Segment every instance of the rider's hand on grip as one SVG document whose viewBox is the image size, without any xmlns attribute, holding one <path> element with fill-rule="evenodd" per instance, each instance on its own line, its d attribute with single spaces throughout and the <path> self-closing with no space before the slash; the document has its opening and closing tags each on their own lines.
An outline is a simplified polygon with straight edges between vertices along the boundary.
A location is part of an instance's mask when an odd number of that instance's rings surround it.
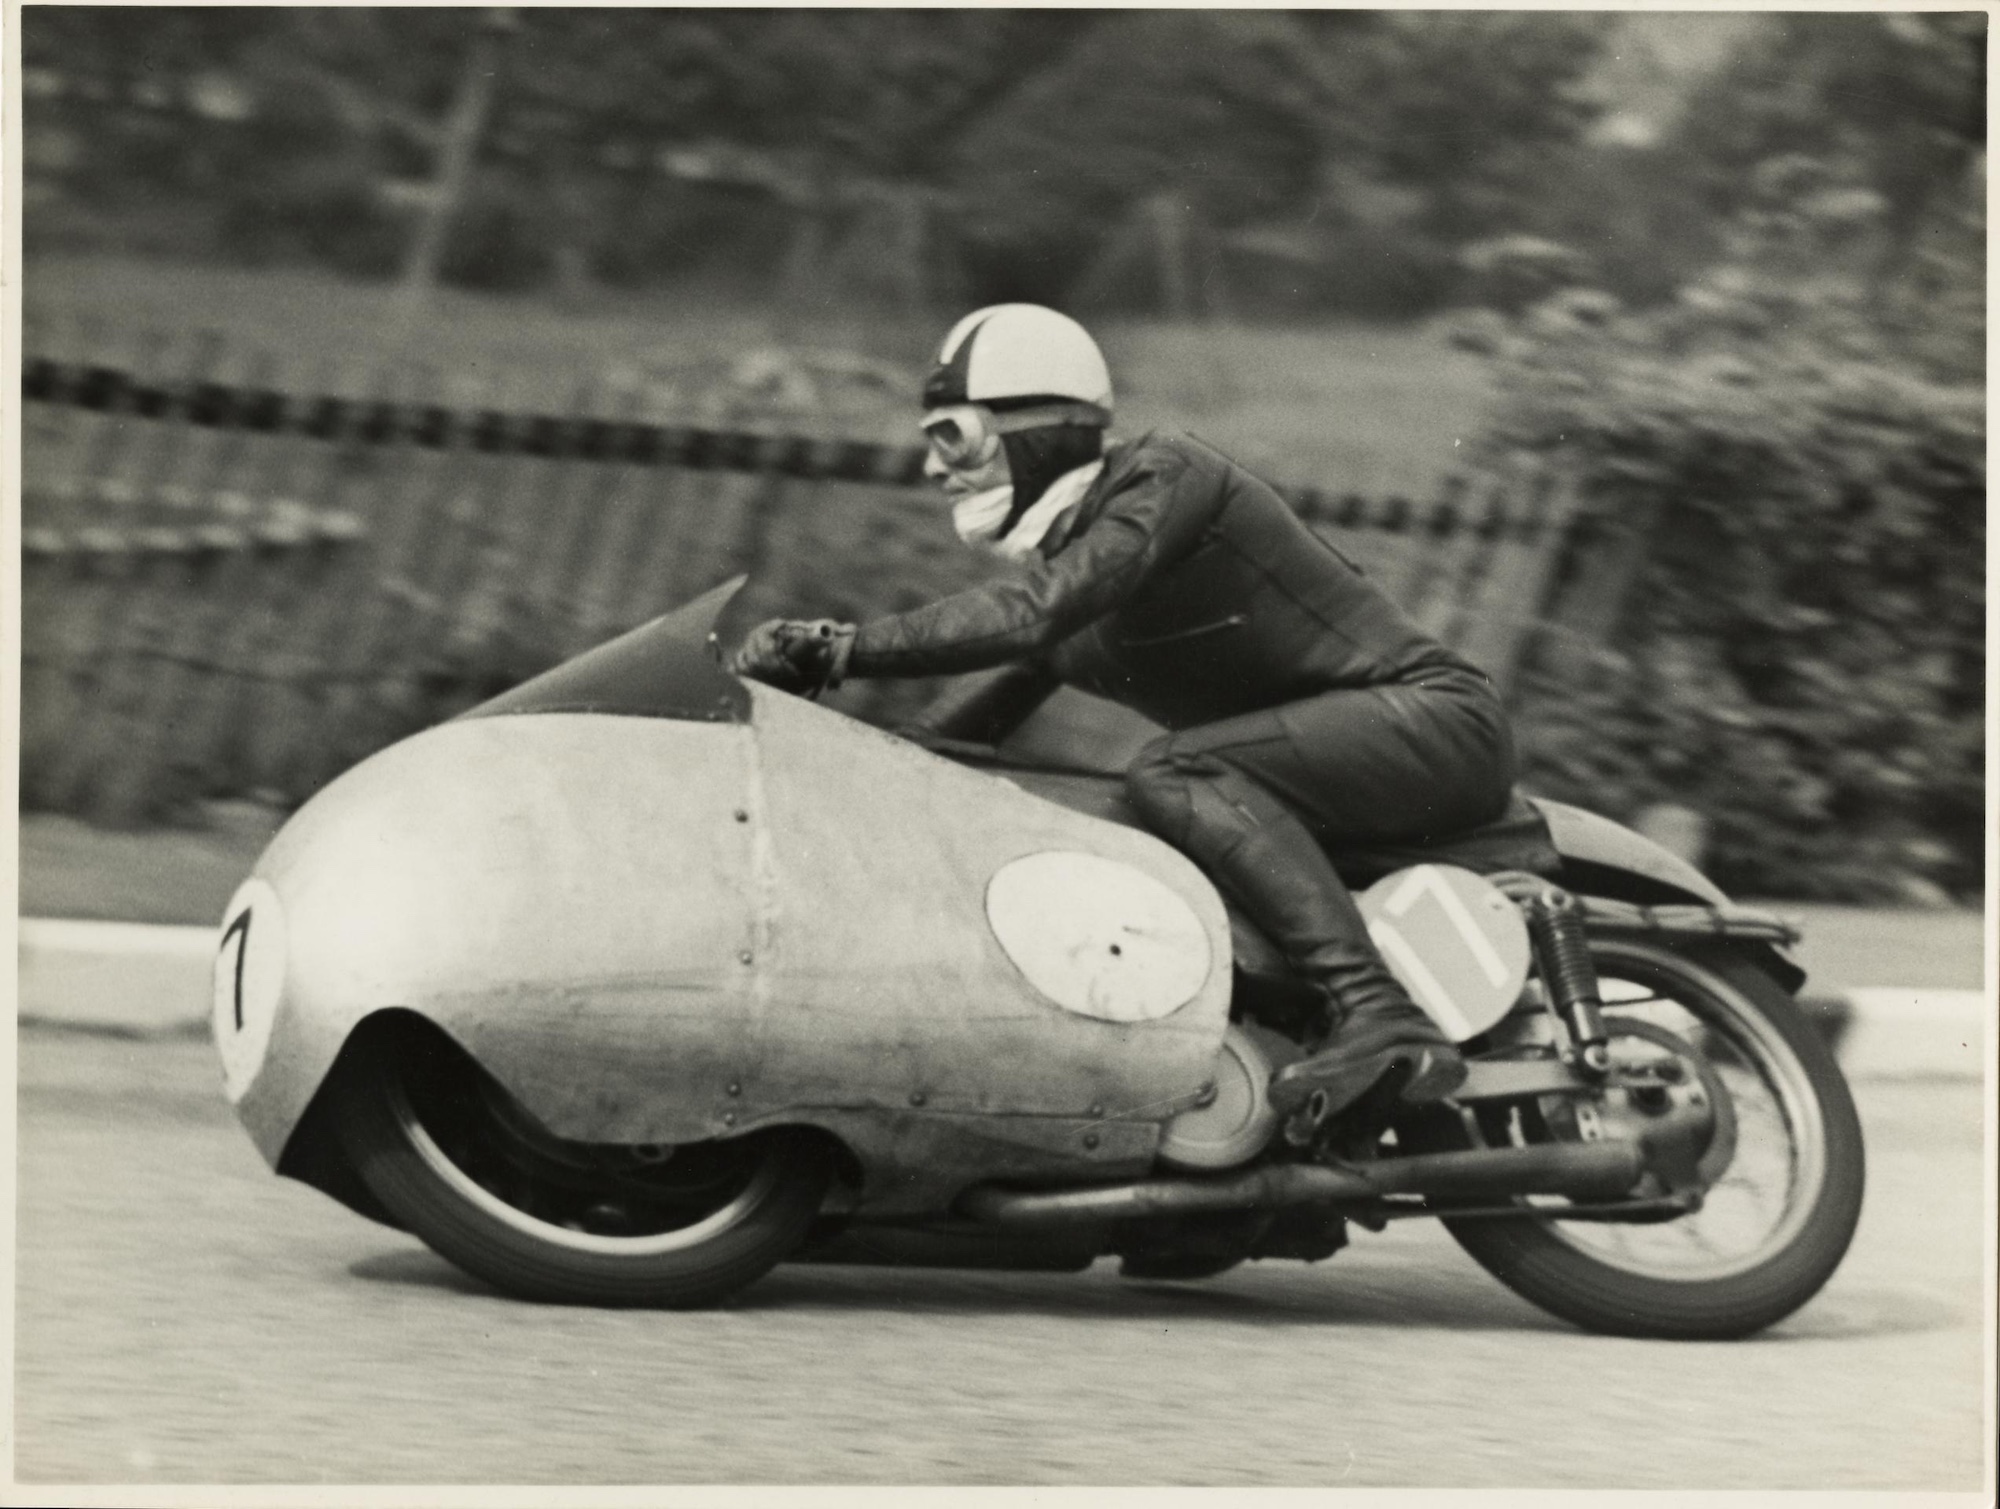
<svg viewBox="0 0 2000 1509">
<path fill-rule="evenodd" d="M 735 674 L 757 680 L 789 690 L 798 690 L 798 674 L 785 654 L 784 635 L 789 621 L 775 618 L 754 627 L 733 655 L 729 668 Z"/>
<path fill-rule="evenodd" d="M 815 696 L 822 690 L 838 686 L 844 678 L 853 643 L 856 627 L 831 620 L 805 621 L 774 619 L 754 627 L 730 663 L 733 672 L 791 692 Z"/>
</svg>

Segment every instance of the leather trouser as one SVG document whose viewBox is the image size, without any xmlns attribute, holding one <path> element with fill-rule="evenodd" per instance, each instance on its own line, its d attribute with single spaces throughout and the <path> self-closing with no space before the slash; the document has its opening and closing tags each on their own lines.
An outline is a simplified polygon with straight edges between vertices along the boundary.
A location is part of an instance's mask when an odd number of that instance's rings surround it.
<svg viewBox="0 0 2000 1509">
<path fill-rule="evenodd" d="M 1426 672 L 1421 682 L 1325 693 L 1296 703 L 1174 732 L 1149 744 L 1126 771 L 1127 796 L 1150 829 L 1188 854 L 1271 940 L 1297 974 L 1319 987 L 1328 1004 L 1329 1028 L 1358 1010 L 1407 999 L 1372 944 L 1359 909 L 1321 844 L 1441 836 L 1492 821 L 1504 810 L 1513 781 L 1513 750 L 1504 712 L 1483 676 L 1461 671 Z"/>
</svg>

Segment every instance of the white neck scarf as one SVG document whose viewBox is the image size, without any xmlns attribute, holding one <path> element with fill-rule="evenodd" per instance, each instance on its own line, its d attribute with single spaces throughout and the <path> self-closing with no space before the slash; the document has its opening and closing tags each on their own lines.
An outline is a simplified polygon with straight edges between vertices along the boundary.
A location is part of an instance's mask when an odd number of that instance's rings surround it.
<svg viewBox="0 0 2000 1509">
<path fill-rule="evenodd" d="M 990 550 L 1010 561 L 1019 562 L 1031 557 L 1061 518 L 1076 507 L 1104 467 L 1102 458 L 1058 477 L 1003 537 L 1000 531 L 1012 506 L 1013 492 L 1011 485 L 988 489 L 961 499 L 953 507 L 954 528 L 964 542 Z"/>
</svg>

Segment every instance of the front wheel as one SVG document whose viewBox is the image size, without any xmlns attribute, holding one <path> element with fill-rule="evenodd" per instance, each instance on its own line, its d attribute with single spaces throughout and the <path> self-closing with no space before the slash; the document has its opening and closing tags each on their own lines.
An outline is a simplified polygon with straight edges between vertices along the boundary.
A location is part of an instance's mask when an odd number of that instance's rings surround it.
<svg viewBox="0 0 2000 1509">
<path fill-rule="evenodd" d="M 392 1216 L 452 1263 L 508 1293 L 530 1300 L 610 1306 L 695 1307 L 714 1303 L 763 1275 L 802 1240 L 833 1175 L 826 1143 L 813 1134 L 787 1130 L 673 1148 L 573 1143 L 555 1138 L 444 1034 L 422 1021 L 394 1018 L 367 1024 L 352 1048 L 339 1085 L 338 1121 L 342 1143 L 361 1179 Z"/>
<path fill-rule="evenodd" d="M 1647 1222 L 1535 1219 L 1526 1200 L 1522 1217 L 1444 1219 L 1454 1238 L 1483 1268 L 1535 1305 L 1590 1330 L 1627 1336 L 1678 1339 L 1729 1339 L 1756 1332 L 1792 1313 L 1820 1291 L 1842 1260 L 1859 1218 L 1864 1182 L 1864 1145 L 1851 1094 L 1828 1048 L 1785 991 L 1753 964 L 1725 946 L 1669 946 L 1649 941 L 1593 937 L 1616 1081 L 1621 1068 L 1675 1080 L 1712 1104 L 1714 1129 L 1698 1166 L 1701 1208 L 1675 1219 Z M 1616 1108 L 1547 1098 L 1461 1113 L 1449 1127 L 1433 1118 L 1430 1132 L 1462 1143 L 1523 1143 L 1616 1133 Z M 1530 1017 L 1501 1051 L 1513 1056 L 1540 1052 Z"/>
</svg>

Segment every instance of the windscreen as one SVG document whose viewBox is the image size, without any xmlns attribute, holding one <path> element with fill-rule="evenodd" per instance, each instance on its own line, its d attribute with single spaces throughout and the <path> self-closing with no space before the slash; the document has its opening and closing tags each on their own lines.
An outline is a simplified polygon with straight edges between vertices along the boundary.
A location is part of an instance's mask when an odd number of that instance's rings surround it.
<svg viewBox="0 0 2000 1509">
<path fill-rule="evenodd" d="M 749 715 L 749 695 L 741 682 L 723 669 L 711 637 L 715 624 L 746 579 L 739 576 L 681 607 L 559 665 L 460 715 L 469 718 L 516 714 L 576 712 L 708 721 L 746 721 Z"/>
</svg>

